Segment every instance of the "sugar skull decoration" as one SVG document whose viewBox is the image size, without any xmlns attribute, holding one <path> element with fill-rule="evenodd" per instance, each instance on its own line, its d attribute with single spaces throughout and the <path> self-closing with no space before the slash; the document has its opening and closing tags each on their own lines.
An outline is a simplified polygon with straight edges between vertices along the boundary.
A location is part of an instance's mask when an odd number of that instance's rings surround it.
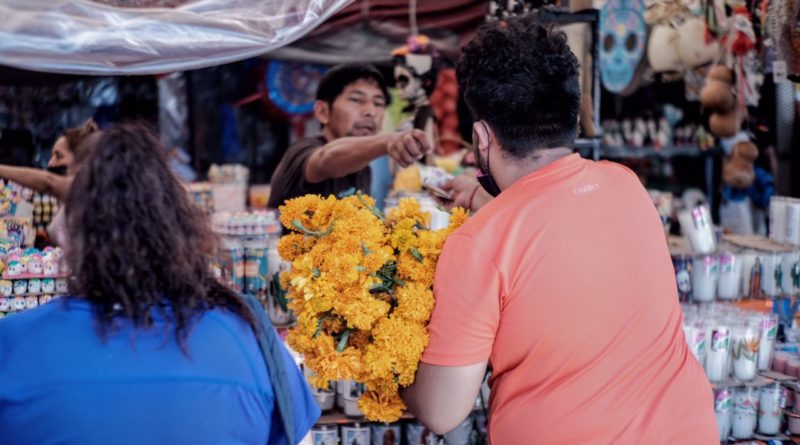
<svg viewBox="0 0 800 445">
<path fill-rule="evenodd" d="M 28 280 L 28 293 L 31 294 L 37 294 L 41 293 L 42 289 L 42 282 L 40 279 L 36 278 L 32 278 Z"/>
<path fill-rule="evenodd" d="M 41 292 L 44 294 L 51 294 L 55 292 L 55 280 L 51 278 L 45 278 L 41 280 Z"/>
<path fill-rule="evenodd" d="M 23 268 L 22 263 L 19 257 L 10 257 L 5 275 L 10 278 L 19 277 L 23 272 Z"/>
<path fill-rule="evenodd" d="M 48 277 L 53 277 L 58 276 L 59 272 L 59 261 L 53 256 L 49 255 L 45 255 L 43 262 L 43 276 Z"/>
<path fill-rule="evenodd" d="M 16 297 L 14 298 L 14 302 L 13 311 L 17 312 L 25 310 L 26 306 L 26 302 L 24 297 Z"/>
<path fill-rule="evenodd" d="M 600 58 L 601 78 L 604 88 L 613 93 L 619 93 L 629 86 L 644 53 L 647 37 L 647 29 L 643 16 L 644 6 L 641 0 L 609 0 L 600 12 L 600 25 L 601 45 Z"/>
<path fill-rule="evenodd" d="M 44 295 L 39 296 L 39 304 L 40 306 L 48 303 L 53 299 L 52 295 L 46 294 Z"/>
<path fill-rule="evenodd" d="M 37 253 L 28 255 L 28 273 L 33 276 L 41 276 L 43 273 L 43 264 L 41 255 Z"/>
<path fill-rule="evenodd" d="M 68 291 L 68 285 L 66 280 L 64 279 L 57 279 L 56 282 L 56 293 L 59 294 L 66 294 Z"/>
<path fill-rule="evenodd" d="M 0 280 L 0 295 L 7 297 L 12 295 L 13 293 L 13 285 L 12 281 L 8 280 Z"/>
<path fill-rule="evenodd" d="M 9 312 L 10 310 L 10 303 L 11 297 L 4 296 L 0 296 L 0 312 Z"/>
<path fill-rule="evenodd" d="M 27 285 L 27 280 L 18 280 L 14 282 L 14 294 L 18 296 L 23 295 L 27 293 L 28 286 Z"/>
<path fill-rule="evenodd" d="M 409 37 L 405 46 L 395 49 L 392 54 L 394 58 L 394 78 L 401 97 L 410 104 L 402 111 L 412 113 L 414 118 L 400 125 L 400 130 L 418 129 L 424 131 L 433 146 L 435 115 L 430 103 L 430 97 L 434 90 L 438 76 L 437 61 L 437 54 L 430 45 L 430 41 L 427 36 L 418 35 Z"/>
<path fill-rule="evenodd" d="M 37 307 L 39 305 L 37 296 L 27 296 L 25 299 L 25 305 L 26 309 L 33 309 Z"/>
</svg>

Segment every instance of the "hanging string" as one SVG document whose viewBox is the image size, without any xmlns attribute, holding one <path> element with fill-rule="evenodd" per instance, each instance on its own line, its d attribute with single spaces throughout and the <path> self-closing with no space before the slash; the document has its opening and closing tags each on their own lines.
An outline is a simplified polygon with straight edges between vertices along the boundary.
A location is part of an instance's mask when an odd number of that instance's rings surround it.
<svg viewBox="0 0 800 445">
<path fill-rule="evenodd" d="M 362 18 L 363 20 L 367 20 L 369 16 L 370 4 L 369 0 L 362 0 L 361 5 L 362 6 L 361 11 Z"/>
<path fill-rule="evenodd" d="M 409 12 L 410 34 L 412 36 L 418 36 L 417 15 L 417 4 L 416 0 L 410 0 L 409 5 Z"/>
</svg>

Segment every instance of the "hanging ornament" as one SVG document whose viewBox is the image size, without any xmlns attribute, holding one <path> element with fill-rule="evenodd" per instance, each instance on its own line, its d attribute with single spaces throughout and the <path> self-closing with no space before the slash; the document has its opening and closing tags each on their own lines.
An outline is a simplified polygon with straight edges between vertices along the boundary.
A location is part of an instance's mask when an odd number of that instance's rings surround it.
<svg viewBox="0 0 800 445">
<path fill-rule="evenodd" d="M 601 46 L 600 57 L 601 78 L 604 88 L 613 93 L 620 93 L 631 83 L 637 68 L 643 56 L 647 37 L 646 25 L 643 17 L 644 6 L 641 0 L 609 0 L 600 12 L 600 26 Z"/>
<path fill-rule="evenodd" d="M 312 113 L 317 89 L 320 80 L 329 67 L 321 65 L 278 61 L 271 61 L 264 77 L 269 99 L 280 109 L 290 115 L 299 115 Z"/>
</svg>

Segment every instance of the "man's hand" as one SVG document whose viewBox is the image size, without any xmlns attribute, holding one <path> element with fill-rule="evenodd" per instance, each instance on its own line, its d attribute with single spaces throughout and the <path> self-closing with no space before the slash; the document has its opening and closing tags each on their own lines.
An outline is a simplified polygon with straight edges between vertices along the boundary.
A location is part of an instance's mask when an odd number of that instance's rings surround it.
<svg viewBox="0 0 800 445">
<path fill-rule="evenodd" d="M 463 174 L 453 179 L 442 184 L 441 189 L 446 192 L 452 192 L 452 198 L 447 200 L 434 196 L 441 205 L 449 210 L 455 207 L 461 207 L 470 211 L 475 212 L 489 202 L 492 198 L 480 185 L 476 179 L 467 174 Z"/>
<path fill-rule="evenodd" d="M 432 147 L 428 139 L 423 131 L 416 129 L 393 134 L 387 148 L 387 154 L 400 165 L 404 168 L 409 166 L 423 158 L 426 155 L 432 152 Z"/>
</svg>

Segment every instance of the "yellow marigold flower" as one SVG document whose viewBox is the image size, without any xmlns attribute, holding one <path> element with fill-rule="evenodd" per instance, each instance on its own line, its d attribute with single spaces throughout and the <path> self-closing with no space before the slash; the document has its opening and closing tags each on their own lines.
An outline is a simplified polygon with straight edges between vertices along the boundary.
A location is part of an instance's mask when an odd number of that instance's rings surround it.
<svg viewBox="0 0 800 445">
<path fill-rule="evenodd" d="M 388 423 L 397 421 L 401 416 L 406 407 L 398 393 L 392 395 L 382 394 L 371 392 L 367 392 L 358 400 L 358 407 L 365 415 L 370 420 Z"/>
<path fill-rule="evenodd" d="M 398 381 L 401 386 L 407 386 L 413 382 L 419 361 L 428 341 L 427 330 L 423 324 L 397 317 L 379 319 L 372 331 L 377 348 L 385 350 L 396 359 L 395 371 L 399 374 Z"/>
<path fill-rule="evenodd" d="M 360 353 L 357 349 L 350 347 L 344 349 L 341 353 L 336 351 L 333 339 L 330 335 L 321 334 L 314 340 L 315 346 L 314 352 L 306 358 L 306 366 L 319 376 L 318 383 L 327 382 L 334 380 L 347 380 L 352 379 L 357 380 L 361 378 L 362 362 L 362 358 Z"/>
<path fill-rule="evenodd" d="M 384 350 L 380 349 L 373 344 L 371 344 L 366 347 L 364 354 L 364 372 L 367 377 L 371 379 L 393 379 L 394 361 L 391 355 Z"/>
<path fill-rule="evenodd" d="M 400 287 L 397 294 L 398 307 L 394 310 L 393 315 L 409 320 L 425 323 L 429 320 L 435 303 L 432 290 L 428 286 L 418 283 L 412 282 Z"/>
<path fill-rule="evenodd" d="M 317 230 L 317 227 L 312 226 L 312 218 L 317 209 L 322 201 L 322 198 L 318 195 L 307 195 L 287 200 L 285 204 L 279 207 L 279 220 L 285 228 L 294 231 L 298 230 L 294 225 L 294 221 L 298 221 L 310 230 Z"/>
<path fill-rule="evenodd" d="M 278 252 L 281 258 L 287 261 L 292 262 L 300 256 L 308 252 L 313 246 L 314 242 L 313 238 L 301 234 L 291 233 L 281 238 L 278 243 Z"/>
<path fill-rule="evenodd" d="M 453 231 L 462 225 L 468 220 L 469 216 L 468 211 L 460 207 L 452 209 L 450 216 L 450 220 L 448 228 L 446 229 L 448 233 Z"/>
<path fill-rule="evenodd" d="M 427 212 L 422 212 L 420 206 L 419 202 L 412 198 L 403 198 L 398 201 L 398 206 L 388 211 L 387 220 L 389 223 L 394 224 L 404 219 L 410 219 L 423 226 L 428 227 L 430 220 L 430 214 Z"/>
</svg>

